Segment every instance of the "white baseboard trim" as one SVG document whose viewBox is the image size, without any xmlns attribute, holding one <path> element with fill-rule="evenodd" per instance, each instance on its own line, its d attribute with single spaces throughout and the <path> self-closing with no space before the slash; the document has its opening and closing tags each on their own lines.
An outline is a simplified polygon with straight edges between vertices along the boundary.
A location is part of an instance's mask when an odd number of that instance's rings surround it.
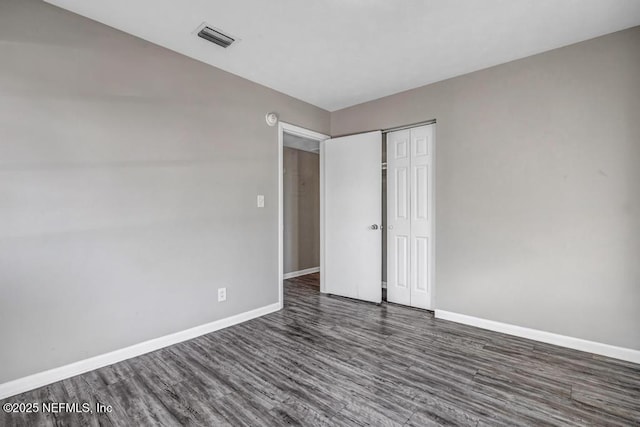
<svg viewBox="0 0 640 427">
<path fill-rule="evenodd" d="M 320 272 L 320 267 L 312 267 L 312 268 L 286 273 L 283 275 L 283 279 L 289 279 L 309 274 L 316 273 Z"/>
<path fill-rule="evenodd" d="M 280 302 L 262 307 L 172 334 L 150 340 L 124 348 L 42 372 L 8 382 L 0 384 L 0 400 L 62 380 L 138 356 L 209 333 L 229 327 L 282 309 Z"/>
<path fill-rule="evenodd" d="M 582 339 L 514 325 L 470 316 L 442 310 L 435 310 L 435 317 L 439 319 L 447 320 L 493 331 L 520 337 L 582 351 L 626 361 L 640 364 L 640 351 Z"/>
</svg>

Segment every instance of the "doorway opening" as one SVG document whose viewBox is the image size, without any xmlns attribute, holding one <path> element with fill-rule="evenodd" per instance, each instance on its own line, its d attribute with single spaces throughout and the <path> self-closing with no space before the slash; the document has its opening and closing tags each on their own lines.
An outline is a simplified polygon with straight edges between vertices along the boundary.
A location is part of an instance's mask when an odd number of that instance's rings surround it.
<svg viewBox="0 0 640 427">
<path fill-rule="evenodd" d="M 318 276 L 320 268 L 320 143 L 328 138 L 328 136 L 296 126 L 281 122 L 279 126 L 279 277 L 280 306 L 283 307 L 284 297 L 283 281 L 313 274 Z M 318 278 L 314 277 L 309 283 L 318 283 Z"/>
</svg>

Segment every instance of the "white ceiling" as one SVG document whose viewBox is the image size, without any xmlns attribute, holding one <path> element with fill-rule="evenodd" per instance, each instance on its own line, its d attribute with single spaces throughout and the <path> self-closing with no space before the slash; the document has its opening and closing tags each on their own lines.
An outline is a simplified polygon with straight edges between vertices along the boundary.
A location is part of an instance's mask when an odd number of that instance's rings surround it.
<svg viewBox="0 0 640 427">
<path fill-rule="evenodd" d="M 640 24 L 640 0 L 320 0 L 312 1 L 290 0 L 101 0 L 46 0 L 54 4 L 331 111 L 598 36 Z M 203 21 L 242 40 L 226 50 L 197 37 L 193 32 Z"/>
</svg>

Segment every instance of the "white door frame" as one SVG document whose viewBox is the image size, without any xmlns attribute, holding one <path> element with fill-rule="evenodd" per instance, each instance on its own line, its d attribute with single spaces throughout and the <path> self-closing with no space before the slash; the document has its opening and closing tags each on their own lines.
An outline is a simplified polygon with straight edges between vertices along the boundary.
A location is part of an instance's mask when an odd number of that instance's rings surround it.
<svg viewBox="0 0 640 427">
<path fill-rule="evenodd" d="M 437 255 L 436 244 L 436 223 L 437 219 L 436 210 L 437 193 L 436 195 L 437 171 L 437 140 L 438 142 L 437 131 L 438 127 L 435 119 L 432 124 L 434 125 L 433 130 L 432 161 L 431 169 L 432 169 L 431 183 L 432 197 L 432 208 L 431 212 L 432 218 L 431 225 L 432 247 L 432 253 L 431 257 L 432 265 L 431 271 L 432 289 L 430 301 L 431 310 L 435 312 L 436 308 L 436 295 L 437 291 L 436 280 L 436 272 L 437 264 L 436 259 Z"/>
<path fill-rule="evenodd" d="M 278 127 L 278 276 L 279 300 L 280 310 L 283 306 L 283 286 L 284 274 L 283 270 L 284 256 L 283 238 L 284 228 L 284 218 L 283 213 L 284 209 L 283 180 L 284 167 L 283 162 L 284 134 L 286 133 L 318 141 L 321 145 L 325 139 L 330 139 L 328 135 L 323 134 L 284 122 L 279 122 Z M 323 260 L 322 253 L 322 212 L 321 215 L 321 251 L 320 266 L 322 271 Z M 320 182 L 322 182 L 322 157 L 320 157 Z M 322 198 L 322 185 L 321 183 L 320 193 Z"/>
</svg>

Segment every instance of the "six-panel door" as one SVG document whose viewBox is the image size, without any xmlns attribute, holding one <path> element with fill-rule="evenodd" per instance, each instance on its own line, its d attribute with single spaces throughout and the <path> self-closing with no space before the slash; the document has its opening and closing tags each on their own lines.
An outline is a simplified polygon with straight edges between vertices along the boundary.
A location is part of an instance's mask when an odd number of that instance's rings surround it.
<svg viewBox="0 0 640 427">
<path fill-rule="evenodd" d="M 433 259 L 433 147 L 434 125 L 428 125 L 387 134 L 387 294 L 388 301 L 431 310 Z"/>
</svg>

